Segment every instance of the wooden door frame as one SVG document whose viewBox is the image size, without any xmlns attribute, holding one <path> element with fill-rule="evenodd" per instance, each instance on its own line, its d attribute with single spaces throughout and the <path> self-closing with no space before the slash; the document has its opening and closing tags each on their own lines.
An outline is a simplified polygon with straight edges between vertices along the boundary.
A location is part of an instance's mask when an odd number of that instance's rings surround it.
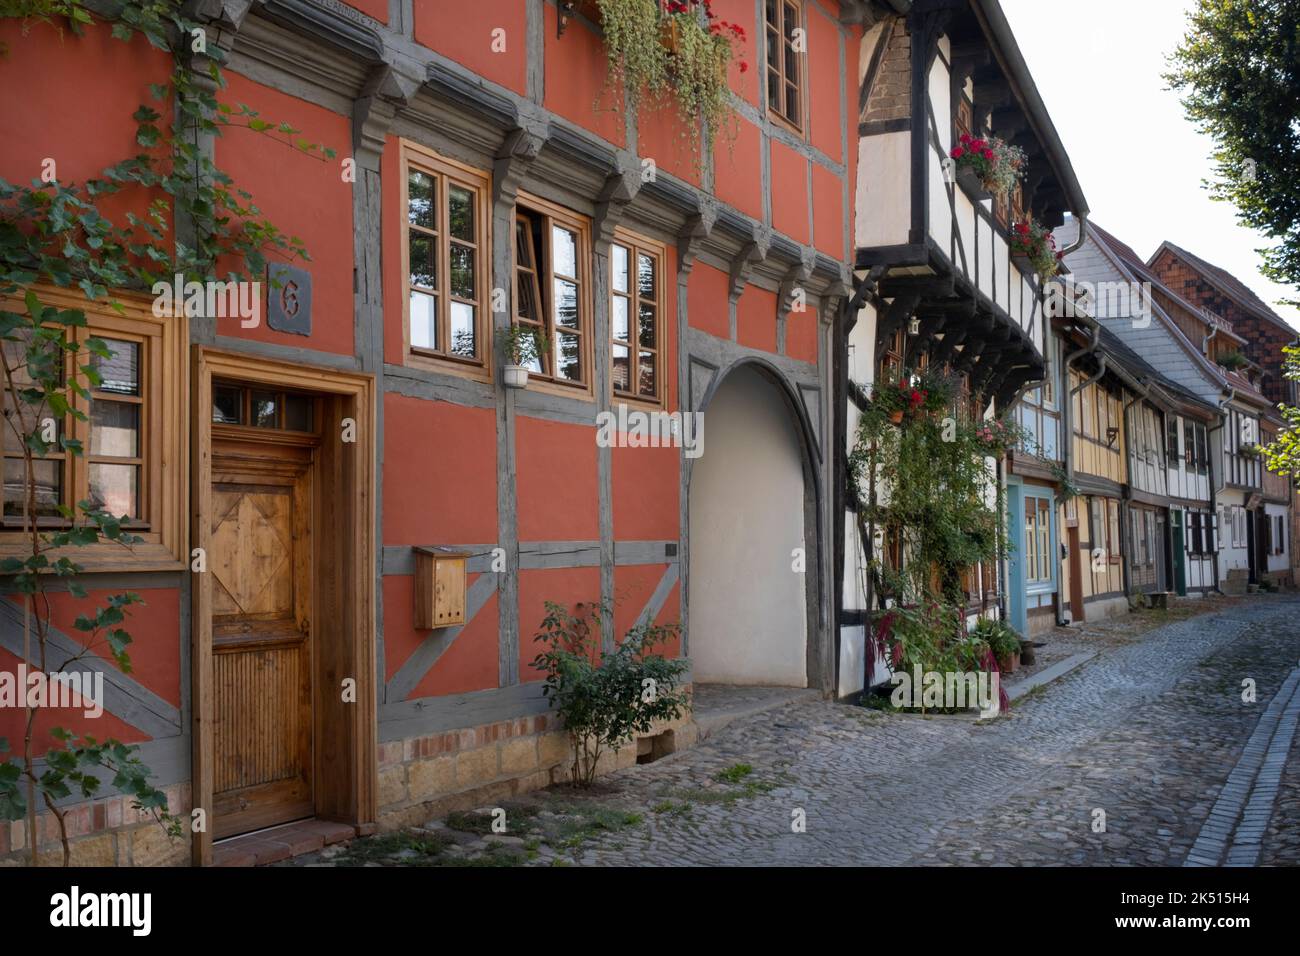
<svg viewBox="0 0 1300 956">
<path fill-rule="evenodd" d="M 375 465 L 376 405 L 374 376 L 270 359 L 244 353 L 194 345 L 192 360 L 192 546 L 208 551 L 212 508 L 212 386 L 214 378 L 289 388 L 322 396 L 331 410 L 320 417 L 322 438 L 316 473 L 326 480 L 317 484 L 322 500 L 329 480 L 337 491 L 314 516 L 331 520 L 342 533 L 329 534 L 323 525 L 313 530 L 332 562 L 333 586 L 316 588 L 317 602 L 345 595 L 351 603 L 324 610 L 318 602 L 315 621 L 336 621 L 337 630 L 319 632 L 321 670 L 336 677 L 355 679 L 355 703 L 339 703 L 342 694 L 321 694 L 327 682 L 314 678 L 316 700 L 336 706 L 318 708 L 316 735 L 340 742 L 336 751 L 316 760 L 317 815 L 356 824 L 374 822 L 378 787 L 375 604 Z M 212 863 L 213 793 L 212 585 L 210 575 L 191 571 L 191 582 L 192 806 L 206 811 L 207 826 L 192 835 L 192 863 L 203 866 Z M 344 443 L 339 425 L 345 417 L 355 421 L 354 442 Z"/>
</svg>

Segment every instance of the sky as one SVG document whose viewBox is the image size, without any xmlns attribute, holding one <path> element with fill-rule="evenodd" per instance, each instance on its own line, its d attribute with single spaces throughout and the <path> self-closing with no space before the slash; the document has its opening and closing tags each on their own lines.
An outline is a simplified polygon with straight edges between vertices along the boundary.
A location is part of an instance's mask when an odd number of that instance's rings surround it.
<svg viewBox="0 0 1300 956">
<path fill-rule="evenodd" d="M 1212 174 L 1213 141 L 1187 120 L 1178 97 L 1162 78 L 1167 59 L 1183 38 L 1192 0 L 1000 0 L 1076 173 L 1095 221 L 1148 259 L 1165 238 L 1235 275 L 1296 328 L 1300 329 L 1300 309 L 1277 304 L 1280 298 L 1300 299 L 1300 292 L 1270 282 L 1259 273 L 1260 257 L 1255 250 L 1268 244 L 1263 236 L 1238 224 L 1232 204 L 1212 201 L 1201 182 Z"/>
</svg>

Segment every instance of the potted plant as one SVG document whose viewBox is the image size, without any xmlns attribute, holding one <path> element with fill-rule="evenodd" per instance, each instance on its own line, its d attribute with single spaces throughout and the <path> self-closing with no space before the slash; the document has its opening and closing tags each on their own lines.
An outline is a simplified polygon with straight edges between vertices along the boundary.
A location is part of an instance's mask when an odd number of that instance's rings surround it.
<svg viewBox="0 0 1300 956">
<path fill-rule="evenodd" d="M 507 362 L 503 370 L 503 380 L 506 387 L 520 389 L 525 388 L 529 379 L 530 366 L 539 363 L 540 356 L 549 351 L 549 341 L 542 331 L 518 325 L 512 325 L 499 333 Z"/>
<path fill-rule="evenodd" d="M 1010 245 L 1012 260 L 1023 273 L 1036 273 L 1044 283 L 1058 273 L 1063 255 L 1057 250 L 1053 233 L 1040 223 L 1034 220 L 1018 223 L 1013 226 Z"/>
<path fill-rule="evenodd" d="M 1014 673 L 1019 667 L 1021 652 L 1021 640 L 1018 633 L 1005 622 L 981 618 L 973 631 L 973 635 L 983 640 L 989 647 L 997 661 L 999 670 L 1005 674 Z"/>
<path fill-rule="evenodd" d="M 986 140 L 963 133 L 957 146 L 951 151 L 950 156 L 954 161 L 957 181 L 974 199 L 983 200 L 995 195 L 1002 197 L 1007 195 L 1023 175 L 1026 158 L 1024 151 L 994 136 Z"/>
<path fill-rule="evenodd" d="M 1218 365 L 1229 371 L 1238 371 L 1249 363 L 1247 359 L 1240 351 L 1232 350 L 1220 354 L 1216 360 Z"/>
</svg>

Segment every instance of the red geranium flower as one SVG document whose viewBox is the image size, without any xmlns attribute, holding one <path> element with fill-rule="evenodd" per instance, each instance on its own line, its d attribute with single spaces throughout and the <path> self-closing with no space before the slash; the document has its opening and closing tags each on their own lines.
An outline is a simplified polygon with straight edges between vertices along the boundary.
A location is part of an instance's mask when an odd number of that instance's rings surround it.
<svg viewBox="0 0 1300 956">
<path fill-rule="evenodd" d="M 982 154 L 985 159 L 992 160 L 995 158 L 995 152 L 991 149 L 985 149 Z"/>
<path fill-rule="evenodd" d="M 740 61 L 739 66 L 740 71 L 742 74 L 747 72 L 749 67 L 748 63 L 745 61 Z"/>
<path fill-rule="evenodd" d="M 958 159 L 965 155 L 965 151 L 962 147 L 958 146 L 953 149 L 950 154 L 952 159 Z"/>
</svg>

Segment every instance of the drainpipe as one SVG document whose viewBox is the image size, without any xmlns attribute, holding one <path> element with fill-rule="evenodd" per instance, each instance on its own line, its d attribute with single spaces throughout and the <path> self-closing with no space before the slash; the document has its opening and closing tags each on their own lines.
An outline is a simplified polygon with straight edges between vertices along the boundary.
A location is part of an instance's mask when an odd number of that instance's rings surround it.
<svg viewBox="0 0 1300 956">
<path fill-rule="evenodd" d="M 1073 423 L 1072 419 L 1074 395 L 1089 383 L 1084 382 L 1076 389 L 1069 389 L 1069 372 L 1071 365 L 1077 360 L 1096 351 L 1100 343 L 1101 325 L 1094 321 L 1091 340 L 1089 344 L 1065 356 L 1062 362 L 1062 385 L 1064 396 L 1061 412 L 1062 430 L 1061 445 L 1066 467 L 1067 482 L 1072 484 L 1074 475 L 1073 436 Z M 1064 603 L 1063 596 L 1058 596 L 1057 609 L 1057 624 L 1063 626 L 1065 622 L 1062 612 Z M 1102 368 L 1101 375 L 1105 372 L 1106 355 L 1101 356 Z"/>
<path fill-rule="evenodd" d="M 1123 407 L 1120 426 L 1127 429 L 1129 412 L 1138 402 L 1148 399 L 1151 389 L 1150 385 L 1138 385 L 1136 390 L 1141 389 L 1136 396 Z M 1130 553 L 1121 564 L 1124 593 L 1131 599 L 1132 584 L 1131 565 L 1134 556 Z M 1134 477 L 1132 467 L 1133 459 L 1131 449 L 1127 449 L 1126 473 L 1129 479 L 1125 487 L 1125 504 L 1128 505 L 1131 500 Z M 1132 525 L 1131 508 L 1126 506 L 1121 512 L 1121 543 L 1130 538 L 1129 531 Z"/>
<path fill-rule="evenodd" d="M 1218 525 L 1217 496 L 1216 482 L 1214 472 L 1214 456 L 1212 454 L 1209 460 L 1209 481 L 1211 510 L 1216 519 L 1216 534 L 1214 558 L 1213 564 L 1214 570 L 1214 588 L 1217 593 L 1222 594 L 1218 558 L 1221 543 L 1221 539 L 1224 529 Z M 1225 397 L 1218 405 L 1218 410 L 1220 422 L 1219 428 L 1208 431 L 1207 436 L 1220 432 L 1226 427 L 1227 407 L 1236 397 L 1236 387 L 1229 387 Z M 1221 454 L 1224 449 L 1220 446 Z"/>
<path fill-rule="evenodd" d="M 1060 251 L 1063 257 L 1067 256 L 1081 248 L 1085 241 L 1087 236 L 1088 214 L 1084 213 L 1075 217 L 1079 224 L 1078 233 L 1076 240 L 1064 249 Z"/>
<path fill-rule="evenodd" d="M 1212 324 L 1210 334 L 1203 336 L 1202 349 L 1203 355 L 1208 357 L 1209 343 L 1216 338 L 1219 331 L 1219 326 L 1216 324 Z"/>
<path fill-rule="evenodd" d="M 1074 464 L 1072 432 L 1073 397 L 1089 385 L 1098 381 L 1106 374 L 1108 357 L 1103 354 L 1100 358 L 1100 367 L 1098 373 L 1068 391 L 1062 412 L 1062 418 L 1065 434 L 1064 439 L 1065 443 L 1066 475 L 1072 482 L 1074 475 Z M 1078 359 L 1094 353 L 1099 346 L 1101 333 L 1101 324 L 1094 324 L 1092 328 L 1092 339 L 1088 345 L 1068 355 L 1063 362 L 1063 375 L 1067 384 L 1070 366 Z"/>
</svg>

